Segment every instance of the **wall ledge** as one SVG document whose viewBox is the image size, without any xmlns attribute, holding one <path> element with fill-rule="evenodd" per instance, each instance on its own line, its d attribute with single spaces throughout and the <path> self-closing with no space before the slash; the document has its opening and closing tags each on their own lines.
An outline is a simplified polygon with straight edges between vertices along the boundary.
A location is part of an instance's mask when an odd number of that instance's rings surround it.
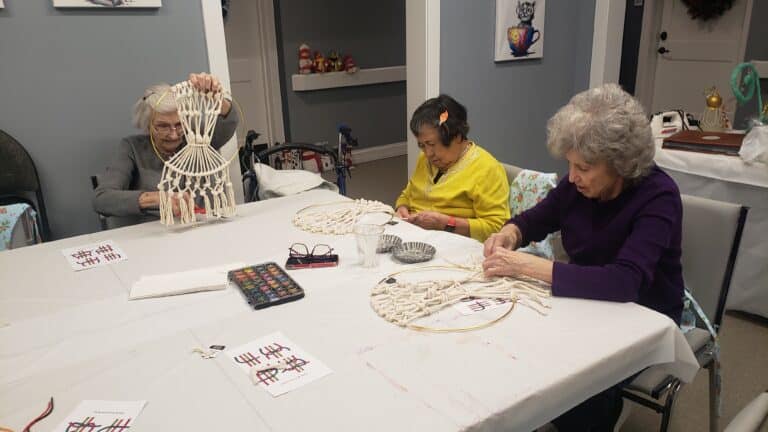
<svg viewBox="0 0 768 432">
<path fill-rule="evenodd" d="M 406 66 L 394 66 L 389 67 L 362 69 L 358 70 L 358 72 L 351 74 L 344 72 L 335 72 L 304 74 L 292 74 L 292 87 L 293 91 L 307 91 L 334 88 L 367 85 L 402 81 L 406 81 Z"/>
</svg>

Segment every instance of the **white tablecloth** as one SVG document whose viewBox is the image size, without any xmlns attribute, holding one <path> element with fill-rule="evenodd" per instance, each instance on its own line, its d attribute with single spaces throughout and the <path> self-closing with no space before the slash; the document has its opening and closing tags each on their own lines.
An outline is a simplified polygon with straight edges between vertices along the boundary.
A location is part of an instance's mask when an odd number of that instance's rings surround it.
<svg viewBox="0 0 768 432">
<path fill-rule="evenodd" d="M 353 236 L 326 236 L 303 233 L 291 225 L 291 215 L 308 204 L 340 199 L 329 191 L 313 191 L 304 194 L 241 206 L 236 219 L 189 229 L 171 229 L 152 223 L 0 253 L 0 321 L 7 325 L 0 327 L 0 425 L 19 429 L 42 410 L 50 396 L 54 396 L 57 408 L 38 428 L 46 429 L 59 422 L 83 399 L 148 400 L 147 406 L 134 425 L 139 430 L 457 430 L 466 429 L 531 431 L 591 396 L 652 364 L 664 364 L 683 380 L 691 380 L 699 367 L 681 333 L 669 318 L 638 305 L 556 298 L 547 317 L 520 306 L 508 318 L 487 329 L 459 334 L 430 334 L 402 329 L 381 319 L 369 308 L 370 289 L 386 274 L 404 268 L 386 256 L 374 271 L 358 267 Z M 305 299 L 257 311 L 249 308 L 238 291 L 231 290 L 127 302 L 128 287 L 142 276 L 238 261 L 257 263 L 268 261 L 284 262 L 289 244 L 296 242 L 331 244 L 341 256 L 340 267 L 289 272 L 306 291 Z M 224 355 L 208 361 L 190 353 L 193 348 L 218 344 L 234 347 L 278 330 L 334 370 L 331 375 L 275 399 L 256 386 Z M 444 232 L 428 232 L 405 223 L 386 228 L 406 240 L 425 240 L 437 246 L 436 264 L 461 260 L 482 250 L 476 241 Z M 75 273 L 69 268 L 59 249 L 111 239 L 129 256 L 126 261 Z M 431 318 L 445 324 L 487 321 L 500 313 L 499 309 L 465 319 L 451 309 Z"/>
<path fill-rule="evenodd" d="M 750 207 L 735 268 L 726 308 L 748 312 L 768 318 L 768 165 L 761 163 L 747 164 L 737 157 L 661 149 L 659 141 L 656 154 L 656 163 L 672 176 L 679 186 L 681 193 L 744 205 Z"/>
</svg>

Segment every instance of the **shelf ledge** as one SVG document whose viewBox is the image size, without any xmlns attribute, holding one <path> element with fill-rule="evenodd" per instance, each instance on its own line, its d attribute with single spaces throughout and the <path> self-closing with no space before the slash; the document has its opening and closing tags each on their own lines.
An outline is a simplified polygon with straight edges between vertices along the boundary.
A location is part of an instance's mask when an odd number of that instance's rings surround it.
<svg viewBox="0 0 768 432">
<path fill-rule="evenodd" d="M 391 67 L 360 69 L 355 73 L 351 74 L 344 72 L 336 72 L 305 74 L 296 74 L 292 75 L 292 85 L 293 91 L 307 91 L 343 87 L 358 86 L 385 83 L 402 81 L 406 81 L 406 66 L 395 66 Z"/>
</svg>

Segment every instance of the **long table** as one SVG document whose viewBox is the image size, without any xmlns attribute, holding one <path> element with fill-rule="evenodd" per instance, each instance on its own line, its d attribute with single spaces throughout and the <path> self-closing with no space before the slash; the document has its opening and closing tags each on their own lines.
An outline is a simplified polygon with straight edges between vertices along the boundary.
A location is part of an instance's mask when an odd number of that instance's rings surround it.
<svg viewBox="0 0 768 432">
<path fill-rule="evenodd" d="M 547 316 L 518 305 L 507 318 L 490 327 L 467 333 L 436 334 L 403 329 L 382 319 L 370 309 L 370 290 L 383 276 L 408 267 L 384 255 L 374 270 L 359 267 L 353 236 L 311 235 L 292 226 L 292 216 L 306 205 L 342 199 L 329 191 L 312 191 L 295 196 L 242 205 L 234 219 L 183 229 L 171 229 L 154 222 L 0 253 L 0 425 L 19 429 L 38 414 L 52 395 L 57 408 L 37 428 L 50 430 L 83 399 L 149 401 L 133 428 L 140 430 L 435 430 L 533 430 L 594 394 L 651 365 L 662 364 L 686 382 L 692 379 L 699 367 L 681 332 L 668 317 L 635 304 L 553 298 Z M 251 310 L 236 289 L 132 301 L 127 299 L 130 286 L 143 275 L 160 274 L 234 262 L 284 262 L 291 242 L 328 243 L 341 255 L 339 268 L 291 270 L 290 275 L 306 290 L 305 299 L 261 310 Z M 216 343 L 236 347 L 278 330 L 332 369 L 333 374 L 276 398 L 257 386 L 224 355 L 206 361 L 190 351 Z M 403 222 L 385 229 L 407 241 L 427 241 L 438 248 L 433 264 L 457 263 L 482 253 L 482 244 L 455 234 L 427 231 Z M 112 239 L 128 256 L 128 260 L 74 273 L 61 253 L 61 249 Z M 464 317 L 450 308 L 430 318 L 444 324 L 488 321 L 500 314 L 503 308 Z"/>
</svg>

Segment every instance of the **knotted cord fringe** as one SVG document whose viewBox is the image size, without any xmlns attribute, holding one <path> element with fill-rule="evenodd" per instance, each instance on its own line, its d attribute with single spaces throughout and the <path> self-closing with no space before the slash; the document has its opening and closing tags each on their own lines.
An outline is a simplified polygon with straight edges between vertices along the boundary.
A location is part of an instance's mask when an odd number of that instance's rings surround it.
<svg viewBox="0 0 768 432">
<path fill-rule="evenodd" d="M 547 300 L 552 294 L 545 283 L 526 277 L 515 278 L 511 277 L 485 278 L 479 264 L 464 266 L 454 264 L 449 266 L 427 266 L 410 269 L 388 275 L 373 288 L 371 295 L 371 305 L 375 312 L 383 318 L 397 325 L 417 330 L 444 332 L 468 331 L 486 327 L 495 323 L 507 316 L 517 303 L 528 307 L 541 314 L 545 315 L 550 306 Z M 443 329 L 436 329 L 412 324 L 415 320 L 432 314 L 469 297 L 503 299 L 511 301 L 510 309 L 501 317 L 487 323 L 467 328 Z M 467 277 L 459 279 L 427 280 L 416 282 L 405 282 L 394 277 L 399 274 L 432 270 L 459 270 L 471 273 Z"/>
</svg>

